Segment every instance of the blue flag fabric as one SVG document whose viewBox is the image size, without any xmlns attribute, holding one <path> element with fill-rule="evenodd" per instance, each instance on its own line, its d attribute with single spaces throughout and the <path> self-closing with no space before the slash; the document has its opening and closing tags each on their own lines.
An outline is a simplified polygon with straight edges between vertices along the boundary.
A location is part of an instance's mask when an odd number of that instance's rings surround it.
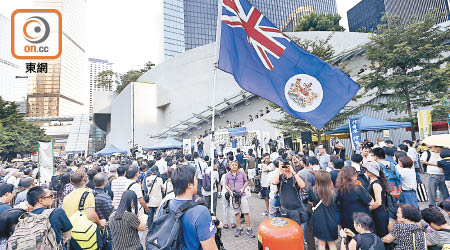
<svg viewBox="0 0 450 250">
<path fill-rule="evenodd" d="M 359 144 L 362 143 L 361 133 L 360 128 L 360 120 L 357 118 L 352 118 L 350 119 L 349 120 L 349 130 L 352 146 L 353 150 L 357 151 L 357 153 L 360 153 L 358 147 Z"/>
<path fill-rule="evenodd" d="M 305 120 L 318 129 L 320 129 L 336 115 L 353 97 L 359 89 L 359 85 L 344 73 L 301 48 L 283 34 L 266 18 L 246 0 L 223 0 L 222 11 L 220 50 L 218 68 L 233 75 L 240 87 L 272 102 L 281 107 L 295 118 Z"/>
</svg>

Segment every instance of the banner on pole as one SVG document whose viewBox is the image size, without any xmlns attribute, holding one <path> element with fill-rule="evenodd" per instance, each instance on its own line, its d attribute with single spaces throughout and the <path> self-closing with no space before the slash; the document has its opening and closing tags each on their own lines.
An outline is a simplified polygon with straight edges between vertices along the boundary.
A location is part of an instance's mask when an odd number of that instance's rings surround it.
<svg viewBox="0 0 450 250">
<path fill-rule="evenodd" d="M 432 129 L 431 114 L 431 110 L 419 110 L 418 115 L 419 134 L 421 139 L 424 139 L 432 135 Z"/>
<path fill-rule="evenodd" d="M 359 145 L 362 141 L 360 128 L 359 119 L 352 118 L 350 119 L 349 120 L 349 128 L 352 145 L 353 150 L 358 151 L 358 143 Z"/>
<path fill-rule="evenodd" d="M 185 155 L 190 154 L 191 154 L 191 147 L 192 147 L 191 143 L 191 139 L 190 138 L 188 139 L 183 139 L 183 152 Z"/>
<path fill-rule="evenodd" d="M 39 142 L 38 159 L 39 159 L 38 164 L 39 162 L 39 179 L 40 185 L 44 184 L 48 186 L 50 184 L 52 175 L 53 175 L 54 162 L 53 147 L 53 142 Z"/>
</svg>

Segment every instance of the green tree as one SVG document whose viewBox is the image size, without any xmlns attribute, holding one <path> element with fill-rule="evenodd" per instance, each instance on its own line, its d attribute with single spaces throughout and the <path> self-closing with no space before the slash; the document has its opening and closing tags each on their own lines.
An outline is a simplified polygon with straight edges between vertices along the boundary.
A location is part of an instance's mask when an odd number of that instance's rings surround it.
<svg viewBox="0 0 450 250">
<path fill-rule="evenodd" d="M 341 20 L 341 16 L 337 14 L 318 14 L 314 12 L 310 14 L 300 18 L 298 23 L 294 30 L 295 31 L 344 31 L 343 27 L 339 25 L 339 21 Z"/>
<path fill-rule="evenodd" d="M 319 141 L 321 141 L 324 131 L 328 130 L 337 126 L 354 114 L 360 109 L 358 108 L 344 107 L 337 115 L 320 130 L 319 130 L 306 121 L 292 117 L 291 115 L 286 112 L 280 107 L 271 103 L 269 104 L 278 112 L 282 113 L 283 117 L 277 120 L 269 120 L 273 125 L 284 132 L 293 136 L 298 136 L 302 132 L 310 132 L 318 137 Z M 335 52 L 331 44 L 329 42 L 331 37 L 330 35 L 327 39 L 306 40 L 290 38 L 301 47 L 325 61 L 330 61 L 334 56 Z"/>
<path fill-rule="evenodd" d="M 38 145 L 38 141 L 50 141 L 50 137 L 46 136 L 44 130 L 24 120 L 22 115 L 18 113 L 17 106 L 14 102 L 4 101 L 0 96 L 0 158 L 14 158 L 18 153 L 22 154 L 34 152 L 37 150 Z"/>
<path fill-rule="evenodd" d="M 96 78 L 98 88 L 99 87 L 103 87 L 111 91 L 114 82 L 119 83 L 116 78 L 117 78 L 117 73 L 116 73 L 111 70 L 106 70 L 99 72 Z"/>
<path fill-rule="evenodd" d="M 365 46 L 367 58 L 371 61 L 370 72 L 362 77 L 361 84 L 366 92 L 376 90 L 376 96 L 387 92 L 392 97 L 388 103 L 370 105 L 377 110 L 387 109 L 387 112 L 407 113 L 409 121 L 415 125 L 413 110 L 418 108 L 437 104 L 446 92 L 447 93 L 450 74 L 450 66 L 442 67 L 450 58 L 443 55 L 450 51 L 450 46 L 444 44 L 450 37 L 449 30 L 441 30 L 436 26 L 437 20 L 432 14 L 428 14 L 425 20 L 407 25 L 398 18 L 394 17 L 384 17 L 386 24 L 378 26 L 378 34 L 371 37 L 371 42 Z M 415 141 L 415 134 L 412 129 L 411 136 Z"/>
<path fill-rule="evenodd" d="M 153 67 L 155 64 L 150 61 L 149 61 L 145 63 L 143 68 L 139 70 L 130 70 L 121 76 L 121 82 L 117 87 L 116 92 L 119 93 L 126 87 L 129 83 L 137 81 L 138 78 Z"/>
</svg>

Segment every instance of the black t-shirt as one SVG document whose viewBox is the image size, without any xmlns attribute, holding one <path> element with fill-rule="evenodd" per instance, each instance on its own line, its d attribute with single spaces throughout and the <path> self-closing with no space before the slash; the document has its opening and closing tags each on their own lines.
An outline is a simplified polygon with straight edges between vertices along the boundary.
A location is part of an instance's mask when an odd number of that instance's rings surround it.
<svg viewBox="0 0 450 250">
<path fill-rule="evenodd" d="M 339 158 L 345 161 L 345 148 L 339 149 L 341 148 L 335 148 L 334 150 L 335 154 L 339 156 Z"/>
<path fill-rule="evenodd" d="M 440 161 L 439 160 L 437 164 L 439 168 L 442 168 L 445 176 L 445 180 L 448 181 L 450 181 L 450 158 L 444 158 L 444 159 Z"/>
<path fill-rule="evenodd" d="M 330 173 L 331 177 L 334 187 L 336 186 L 337 178 L 340 171 L 339 169 L 334 169 L 336 170 L 332 170 Z"/>
<path fill-rule="evenodd" d="M 197 141 L 197 146 L 198 150 L 203 150 L 203 144 L 205 144 L 201 141 L 199 141 L 198 143 Z"/>
<path fill-rule="evenodd" d="M 384 250 L 384 245 L 380 238 L 376 235 L 372 233 L 362 233 L 364 234 L 359 234 L 354 237 L 354 238 L 357 243 L 356 249 L 359 250 L 370 250 L 373 245 L 375 244 L 375 239 L 376 241 L 376 245 L 371 249 L 378 250 Z"/>
<path fill-rule="evenodd" d="M 280 183 L 278 186 L 280 197 L 280 203 L 283 208 L 290 210 L 295 210 L 301 208 L 300 199 L 299 201 L 298 192 L 299 188 L 295 179 L 294 176 L 290 177 L 291 178 L 285 179 L 281 174 L 280 177 Z"/>
</svg>

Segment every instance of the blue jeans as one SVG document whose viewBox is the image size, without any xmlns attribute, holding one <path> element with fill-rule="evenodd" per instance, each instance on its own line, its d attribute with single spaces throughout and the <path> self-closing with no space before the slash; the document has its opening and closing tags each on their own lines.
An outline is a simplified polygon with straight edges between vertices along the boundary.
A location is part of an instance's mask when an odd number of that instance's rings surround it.
<svg viewBox="0 0 450 250">
<path fill-rule="evenodd" d="M 153 223 L 153 219 L 155 214 L 157 210 L 157 207 L 149 207 L 148 217 L 147 222 L 147 227 L 150 228 Z"/>
<path fill-rule="evenodd" d="M 198 183 L 198 195 L 199 197 L 203 197 L 202 193 L 201 189 L 202 191 L 202 179 L 198 179 L 197 177 Z"/>
<path fill-rule="evenodd" d="M 410 204 L 418 208 L 419 208 L 418 202 L 417 195 L 416 191 L 412 190 L 403 190 L 399 198 L 399 203 L 408 204 Z"/>
<path fill-rule="evenodd" d="M 429 203 L 429 207 L 436 207 L 435 199 L 436 197 L 436 193 L 437 189 L 439 189 L 443 200 L 449 198 L 449 194 L 447 188 L 445 184 L 445 176 L 443 175 L 429 174 L 428 177 L 428 187 Z"/>
</svg>

